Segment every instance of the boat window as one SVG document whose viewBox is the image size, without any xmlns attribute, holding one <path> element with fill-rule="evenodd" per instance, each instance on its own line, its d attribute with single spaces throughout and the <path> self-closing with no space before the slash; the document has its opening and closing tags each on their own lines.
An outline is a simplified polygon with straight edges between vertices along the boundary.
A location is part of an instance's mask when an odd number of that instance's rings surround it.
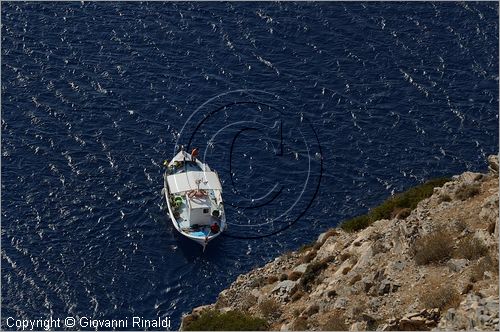
<svg viewBox="0 0 500 332">
<path fill-rule="evenodd" d="M 203 209 L 203 213 L 205 214 L 209 213 L 209 209 L 205 209 L 207 208 Z"/>
</svg>

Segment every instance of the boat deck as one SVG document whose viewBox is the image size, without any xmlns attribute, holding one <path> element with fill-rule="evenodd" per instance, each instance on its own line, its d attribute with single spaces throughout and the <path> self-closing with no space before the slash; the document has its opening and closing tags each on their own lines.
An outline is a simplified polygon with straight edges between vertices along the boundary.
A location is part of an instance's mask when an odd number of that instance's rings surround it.
<svg viewBox="0 0 500 332">
<path fill-rule="evenodd" d="M 182 198 L 182 202 L 181 206 L 177 209 L 180 215 L 176 220 L 180 228 L 189 228 L 188 213 L 187 203 L 187 199 L 186 195 L 181 195 L 183 196 L 179 196 Z M 215 193 L 212 191 L 208 191 L 208 196 L 210 200 L 212 210 L 217 209 L 217 206 L 215 198 Z M 215 217 L 213 221 L 216 221 Z"/>
</svg>

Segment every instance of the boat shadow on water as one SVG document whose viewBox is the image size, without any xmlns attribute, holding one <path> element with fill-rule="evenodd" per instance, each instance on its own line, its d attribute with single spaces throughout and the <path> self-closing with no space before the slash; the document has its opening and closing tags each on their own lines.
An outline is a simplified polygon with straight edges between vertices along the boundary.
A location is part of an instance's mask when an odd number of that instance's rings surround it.
<svg viewBox="0 0 500 332">
<path fill-rule="evenodd" d="M 222 243 L 225 239 L 224 236 L 220 236 L 217 240 L 211 242 L 205 249 L 195 242 L 178 233 L 173 226 L 168 229 L 173 233 L 178 245 L 178 247 L 187 261 L 190 263 L 200 259 L 201 258 L 209 262 L 216 261 L 220 260 L 220 253 L 223 247 Z M 169 219 L 169 223 L 171 227 L 171 224 Z"/>
<path fill-rule="evenodd" d="M 168 210 L 167 205 L 163 197 L 160 205 L 161 211 L 166 214 L 162 213 L 160 217 L 165 224 L 164 232 L 172 234 L 173 239 L 182 254 L 189 263 L 191 263 L 201 258 L 209 262 L 215 262 L 220 260 L 220 254 L 224 249 L 224 243 L 227 239 L 223 234 L 206 246 L 205 250 L 197 243 L 187 238 L 178 232 L 173 225 L 168 215 Z"/>
</svg>

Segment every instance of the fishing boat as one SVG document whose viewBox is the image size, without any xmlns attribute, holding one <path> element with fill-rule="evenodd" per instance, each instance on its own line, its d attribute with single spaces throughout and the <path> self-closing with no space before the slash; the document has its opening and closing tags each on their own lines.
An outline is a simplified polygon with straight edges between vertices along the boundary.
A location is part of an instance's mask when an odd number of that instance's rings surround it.
<svg viewBox="0 0 500 332">
<path fill-rule="evenodd" d="M 209 242 L 219 236 L 226 229 L 226 220 L 222 197 L 222 189 L 218 174 L 205 163 L 197 158 L 198 153 L 196 148 L 189 154 L 182 148 L 170 162 L 166 161 L 164 165 L 168 168 L 164 174 L 164 192 L 170 218 L 175 228 L 184 236 L 202 245 L 204 250 Z"/>
</svg>

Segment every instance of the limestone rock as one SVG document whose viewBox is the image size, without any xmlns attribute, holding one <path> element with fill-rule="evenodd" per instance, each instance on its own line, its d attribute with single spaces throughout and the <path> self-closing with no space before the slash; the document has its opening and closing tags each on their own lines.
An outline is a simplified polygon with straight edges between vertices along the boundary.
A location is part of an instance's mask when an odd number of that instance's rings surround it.
<svg viewBox="0 0 500 332">
<path fill-rule="evenodd" d="M 349 331 L 363 331 L 367 330 L 367 326 L 366 322 L 355 322 L 350 326 Z"/>
<path fill-rule="evenodd" d="M 498 175 L 499 171 L 499 162 L 498 155 L 491 155 L 489 156 L 488 157 L 488 168 L 490 173 L 494 175 Z"/>
<path fill-rule="evenodd" d="M 396 261 L 390 266 L 392 266 L 394 270 L 398 271 L 402 271 L 405 267 L 406 266 L 406 262 L 399 260 L 397 261 Z"/>
<path fill-rule="evenodd" d="M 483 178 L 483 174 L 479 173 L 471 172 L 467 171 L 467 172 L 462 173 L 458 178 L 460 182 L 461 182 L 464 184 L 473 184 L 479 181 Z"/>
<path fill-rule="evenodd" d="M 317 243 L 323 243 L 325 239 L 325 238 L 328 234 L 328 230 L 327 232 L 322 233 L 318 236 Z"/>
<path fill-rule="evenodd" d="M 285 280 L 280 282 L 271 290 L 271 293 L 276 295 L 280 298 L 284 300 L 285 300 L 289 297 L 288 296 L 296 286 L 298 282 L 289 280 Z"/>
<path fill-rule="evenodd" d="M 385 279 L 381 281 L 381 282 L 378 289 L 378 295 L 383 295 L 391 292 L 395 292 L 399 289 L 400 285 L 388 279 Z"/>
<path fill-rule="evenodd" d="M 345 298 L 338 298 L 335 302 L 334 304 L 334 308 L 342 309 L 345 308 L 348 303 L 348 300 Z"/>
<path fill-rule="evenodd" d="M 369 292 L 371 288 L 374 284 L 374 280 L 368 277 L 364 277 L 361 281 L 363 288 L 363 290 L 367 293 Z"/>
<path fill-rule="evenodd" d="M 495 193 L 484 200 L 479 215 L 480 218 L 486 222 L 496 223 L 498 222 L 499 212 L 499 200 L 498 193 Z"/>
<path fill-rule="evenodd" d="M 192 314 L 199 314 L 204 311 L 211 308 L 211 305 L 205 305 L 197 307 L 192 310 Z"/>
<path fill-rule="evenodd" d="M 448 268 L 453 272 L 458 272 L 462 271 L 468 264 L 470 262 L 466 259 L 450 259 L 447 263 Z"/>
<path fill-rule="evenodd" d="M 391 282 L 388 280 L 386 279 L 381 282 L 378 290 L 378 294 L 381 295 L 385 294 L 390 292 L 391 288 Z"/>
<path fill-rule="evenodd" d="M 448 309 L 439 322 L 437 329 L 440 330 L 457 330 L 461 329 L 472 330 L 498 330 L 499 301 L 497 297 L 488 297 L 484 299 L 477 295 L 469 293 L 464 301 L 462 301 L 457 309 Z"/>
<path fill-rule="evenodd" d="M 416 331 L 425 330 L 426 324 L 426 320 L 424 317 L 418 316 L 417 316 L 409 318 L 405 317 L 400 320 L 399 325 L 399 329 L 402 331 Z"/>
<path fill-rule="evenodd" d="M 297 272 L 304 273 L 306 271 L 308 264 L 304 264 L 306 263 L 302 264 L 301 264 L 297 266 L 293 269 L 293 272 Z"/>
<path fill-rule="evenodd" d="M 290 325 L 286 323 L 284 324 L 282 324 L 280 330 L 281 331 L 289 331 L 290 329 Z"/>
<path fill-rule="evenodd" d="M 439 309 L 425 309 L 419 312 L 410 313 L 406 315 L 402 318 L 393 322 L 393 326 L 398 330 L 403 331 L 408 331 L 429 330 L 437 326 L 439 318 Z"/>
</svg>

